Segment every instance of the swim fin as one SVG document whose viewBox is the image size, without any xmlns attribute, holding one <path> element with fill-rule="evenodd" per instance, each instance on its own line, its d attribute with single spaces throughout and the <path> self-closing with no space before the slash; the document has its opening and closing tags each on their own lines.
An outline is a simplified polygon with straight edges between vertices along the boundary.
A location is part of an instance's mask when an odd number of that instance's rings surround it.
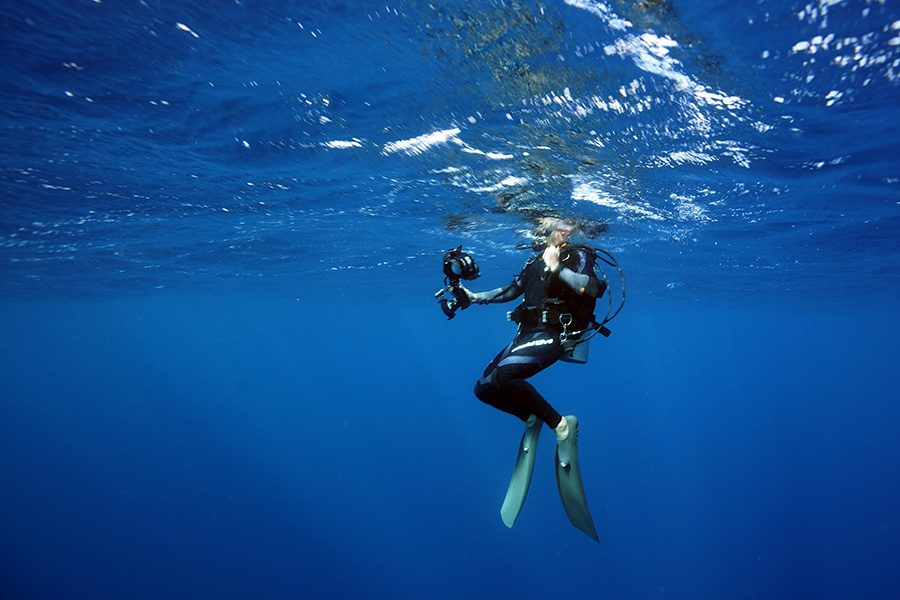
<svg viewBox="0 0 900 600">
<path fill-rule="evenodd" d="M 574 416 L 565 416 L 570 431 L 565 439 L 558 442 L 556 453 L 556 477 L 560 496 L 566 512 L 572 524 L 595 540 L 599 542 L 598 536 L 590 514 L 580 474 L 577 449 L 578 421 Z"/>
<path fill-rule="evenodd" d="M 534 468 L 536 451 L 539 436 L 543 423 L 534 415 L 530 415 L 526 423 L 526 429 L 521 441 L 512 477 L 504 500 L 501 509 L 501 517 L 505 525 L 511 528 L 519 515 L 529 489 Z"/>
</svg>

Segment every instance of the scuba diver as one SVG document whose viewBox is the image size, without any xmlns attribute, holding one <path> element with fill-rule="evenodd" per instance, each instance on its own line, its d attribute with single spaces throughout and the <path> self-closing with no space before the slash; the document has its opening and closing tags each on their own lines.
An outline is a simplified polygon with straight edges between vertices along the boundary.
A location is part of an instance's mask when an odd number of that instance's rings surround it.
<svg viewBox="0 0 900 600">
<path fill-rule="evenodd" d="M 577 452 L 578 420 L 573 415 L 563 416 L 526 380 L 560 360 L 586 363 L 587 340 L 598 332 L 608 335 L 609 331 L 593 315 L 596 301 L 606 291 L 607 283 L 596 276 L 593 264 L 598 254 L 588 245 L 568 242 L 576 226 L 572 220 L 546 219 L 540 232 L 545 241 L 537 240 L 531 247 L 538 252 L 529 259 L 520 273 L 507 286 L 484 292 L 474 293 L 459 285 L 464 294 L 462 306 L 508 302 L 524 295 L 523 302 L 510 313 L 510 319 L 519 325 L 513 341 L 492 360 L 475 386 L 475 394 L 481 401 L 521 419 L 526 427 L 520 446 L 512 478 L 501 511 L 501 516 L 507 527 L 512 527 L 520 512 L 529 488 L 535 460 L 535 452 L 539 434 L 545 422 L 557 437 L 556 476 L 561 499 L 571 523 L 599 542 L 588 507 L 581 480 Z"/>
</svg>

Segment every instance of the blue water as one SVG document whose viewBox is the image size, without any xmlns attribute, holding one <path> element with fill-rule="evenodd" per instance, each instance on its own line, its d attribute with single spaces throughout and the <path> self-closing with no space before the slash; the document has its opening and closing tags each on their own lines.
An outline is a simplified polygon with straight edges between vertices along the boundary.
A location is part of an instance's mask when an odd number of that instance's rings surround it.
<svg viewBox="0 0 900 600">
<path fill-rule="evenodd" d="M 896 598 L 900 593 L 900 411 L 896 378 L 900 359 L 900 5 L 890 0 L 600 2 L 596 0 L 448 2 L 211 2 L 52 0 L 0 5 L 0 366 L 0 598 L 542 598 Z M 461 243 L 482 266 L 476 291 L 505 285 L 529 256 L 519 249 L 542 214 L 577 218 L 585 240 L 613 253 L 624 268 L 628 298 L 607 339 L 593 341 L 589 366 L 558 364 L 532 380 L 560 412 L 579 415 L 582 473 L 600 545 L 569 525 L 555 488 L 551 432 L 544 431 L 529 499 L 512 530 L 498 516 L 523 426 L 475 399 L 471 388 L 486 364 L 514 333 L 503 306 L 472 307 L 448 323 L 436 303 L 443 251 Z"/>
</svg>

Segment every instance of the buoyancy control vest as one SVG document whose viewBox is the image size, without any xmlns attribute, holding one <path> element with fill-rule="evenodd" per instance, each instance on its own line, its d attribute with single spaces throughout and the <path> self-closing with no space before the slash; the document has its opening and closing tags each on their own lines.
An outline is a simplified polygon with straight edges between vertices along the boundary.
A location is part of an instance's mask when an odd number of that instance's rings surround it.
<svg viewBox="0 0 900 600">
<path fill-rule="evenodd" d="M 602 296 L 606 288 L 606 283 L 597 279 L 594 270 L 595 253 L 591 247 L 584 244 L 569 243 L 560 248 L 560 269 L 567 268 L 577 274 L 588 276 L 588 285 L 584 287 L 595 293 L 579 293 L 560 278 L 559 271 L 552 273 L 546 268 L 540 254 L 535 255 L 529 259 L 518 279 L 520 284 L 524 289 L 524 301 L 511 314 L 511 319 L 528 329 L 550 328 L 577 331 L 588 329 L 595 321 L 594 310 L 597 298 Z"/>
</svg>

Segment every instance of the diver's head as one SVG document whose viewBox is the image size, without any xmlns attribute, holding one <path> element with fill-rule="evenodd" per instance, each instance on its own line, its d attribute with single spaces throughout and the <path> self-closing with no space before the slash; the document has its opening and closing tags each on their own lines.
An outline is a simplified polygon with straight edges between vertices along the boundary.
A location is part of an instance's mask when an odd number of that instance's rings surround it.
<svg viewBox="0 0 900 600">
<path fill-rule="evenodd" d="M 561 246 L 568 242 L 570 236 L 574 233 L 576 226 L 572 220 L 547 218 L 543 220 L 539 231 L 539 235 L 545 238 L 547 244 L 551 246 Z"/>
</svg>

